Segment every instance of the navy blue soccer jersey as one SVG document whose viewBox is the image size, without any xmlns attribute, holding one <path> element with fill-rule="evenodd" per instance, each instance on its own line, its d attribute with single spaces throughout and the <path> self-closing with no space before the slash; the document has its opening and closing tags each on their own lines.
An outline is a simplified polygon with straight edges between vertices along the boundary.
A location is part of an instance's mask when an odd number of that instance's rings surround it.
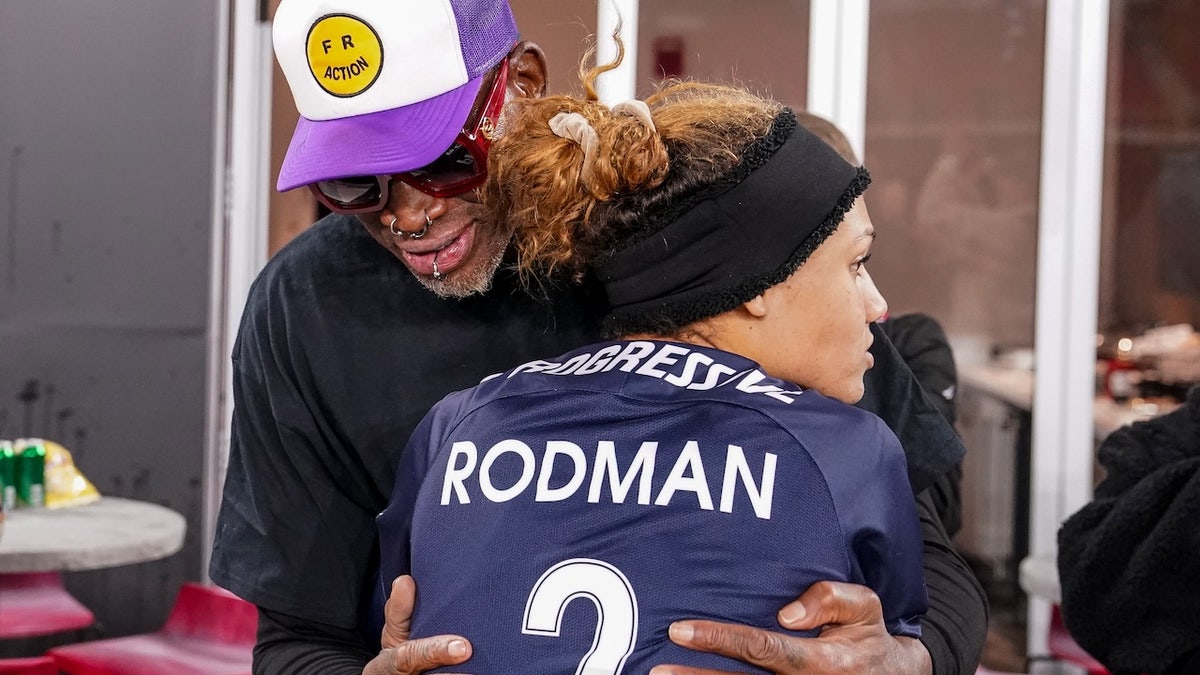
<svg viewBox="0 0 1200 675">
<path fill-rule="evenodd" d="M 505 673 L 643 673 L 659 663 L 681 663 L 738 672 L 764 672 L 720 656 L 685 650 L 671 643 L 666 632 L 672 620 L 711 619 L 780 630 L 775 613 L 817 580 L 863 583 L 879 594 L 889 632 L 918 638 L 927 600 L 922 569 L 922 538 L 900 444 L 884 423 L 872 414 L 765 375 L 753 361 L 723 351 L 662 341 L 621 341 L 592 345 L 551 360 L 527 363 L 442 399 L 419 425 L 405 450 L 390 505 L 379 517 L 382 580 L 410 571 L 419 585 L 412 636 L 457 633 L 473 642 L 473 659 L 456 669 L 483 675 Z"/>
</svg>

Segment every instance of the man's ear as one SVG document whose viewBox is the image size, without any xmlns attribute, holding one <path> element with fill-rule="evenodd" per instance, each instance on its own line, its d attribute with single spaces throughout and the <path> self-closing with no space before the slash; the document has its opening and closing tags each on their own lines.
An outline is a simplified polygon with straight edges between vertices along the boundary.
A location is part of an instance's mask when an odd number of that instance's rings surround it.
<svg viewBox="0 0 1200 675">
<path fill-rule="evenodd" d="M 547 84 L 547 65 L 544 53 L 538 45 L 529 41 L 520 41 L 510 52 L 508 56 L 509 70 L 509 85 L 515 88 L 517 96 L 528 98 L 537 98 L 545 95 Z"/>
</svg>

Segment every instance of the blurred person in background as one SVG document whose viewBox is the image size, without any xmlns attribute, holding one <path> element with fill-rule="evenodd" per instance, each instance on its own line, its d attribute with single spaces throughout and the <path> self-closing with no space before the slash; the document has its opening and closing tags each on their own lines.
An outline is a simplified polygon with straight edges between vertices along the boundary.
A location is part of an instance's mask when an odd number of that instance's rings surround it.
<svg viewBox="0 0 1200 675">
<path fill-rule="evenodd" d="M 1161 417 L 1137 422 L 1113 432 L 1101 444 L 1097 455 L 1106 475 L 1096 489 L 1093 500 L 1065 521 L 1058 532 L 1058 567 L 1062 590 L 1061 609 L 1066 627 L 1080 645 L 1116 675 L 1130 673 L 1185 675 L 1200 673 L 1200 586 L 1195 572 L 1200 568 L 1200 384 L 1189 390 L 1184 405 Z"/>
</svg>

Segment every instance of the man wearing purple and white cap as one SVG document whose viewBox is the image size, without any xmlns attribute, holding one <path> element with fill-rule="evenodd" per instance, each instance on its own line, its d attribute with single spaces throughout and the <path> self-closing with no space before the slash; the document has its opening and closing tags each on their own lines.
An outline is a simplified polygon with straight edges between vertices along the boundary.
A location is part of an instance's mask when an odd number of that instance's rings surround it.
<svg viewBox="0 0 1200 675">
<path fill-rule="evenodd" d="M 545 82 L 545 58 L 535 45 L 519 42 L 514 18 L 505 2 L 361 2 L 348 11 L 349 3 L 303 0 L 282 3 L 274 19 L 273 36 L 277 55 L 301 116 L 276 183 L 280 191 L 306 186 L 333 212 L 356 214 L 380 244 L 397 256 L 429 290 L 445 297 L 462 297 L 487 290 L 507 246 L 508 236 L 471 196 L 486 176 L 486 156 L 502 105 L 509 96 L 540 94 Z M 496 68 L 508 56 L 509 68 Z"/>
<path fill-rule="evenodd" d="M 441 396 L 509 367 L 596 341 L 604 299 L 591 286 L 548 287 L 532 298 L 505 261 L 511 235 L 475 196 L 486 177 L 486 155 L 506 100 L 545 94 L 546 60 L 538 46 L 520 40 L 506 0 L 283 0 L 274 19 L 274 49 L 302 116 L 281 169 L 278 189 L 307 187 L 331 212 L 271 258 L 250 291 L 233 355 L 234 412 L 229 462 L 210 568 L 212 580 L 256 604 L 261 612 L 254 673 L 402 675 L 465 661 L 475 646 L 454 635 L 414 640 L 379 653 L 378 617 L 371 614 L 378 558 L 374 517 L 387 505 L 400 452 L 417 423 Z M 880 672 L 909 673 L 972 673 L 983 641 L 984 601 L 972 574 L 953 552 L 938 522 L 922 508 L 930 607 L 921 644 L 902 646 L 884 630 L 878 599 L 865 587 L 822 583 L 780 613 L 831 627 L 821 638 L 804 639 L 745 627 L 686 622 L 694 637 L 675 636 L 685 646 L 726 654 L 783 673 Z M 910 482 L 918 490 L 958 461 L 962 445 L 925 400 L 886 338 L 877 333 L 867 393 L 909 452 Z M 388 647 L 398 644 L 413 598 L 413 582 L 403 576 L 394 587 L 384 635 Z"/>
</svg>

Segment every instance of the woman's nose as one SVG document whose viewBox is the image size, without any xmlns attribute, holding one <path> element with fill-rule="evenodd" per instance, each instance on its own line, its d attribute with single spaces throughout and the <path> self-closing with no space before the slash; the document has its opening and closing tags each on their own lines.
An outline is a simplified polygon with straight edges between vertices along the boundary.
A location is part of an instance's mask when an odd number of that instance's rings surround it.
<svg viewBox="0 0 1200 675">
<path fill-rule="evenodd" d="M 869 274 L 864 269 L 865 279 L 867 285 L 865 301 L 867 317 L 868 322 L 874 322 L 878 320 L 886 314 L 888 310 L 887 302 L 878 289 Z"/>
</svg>

